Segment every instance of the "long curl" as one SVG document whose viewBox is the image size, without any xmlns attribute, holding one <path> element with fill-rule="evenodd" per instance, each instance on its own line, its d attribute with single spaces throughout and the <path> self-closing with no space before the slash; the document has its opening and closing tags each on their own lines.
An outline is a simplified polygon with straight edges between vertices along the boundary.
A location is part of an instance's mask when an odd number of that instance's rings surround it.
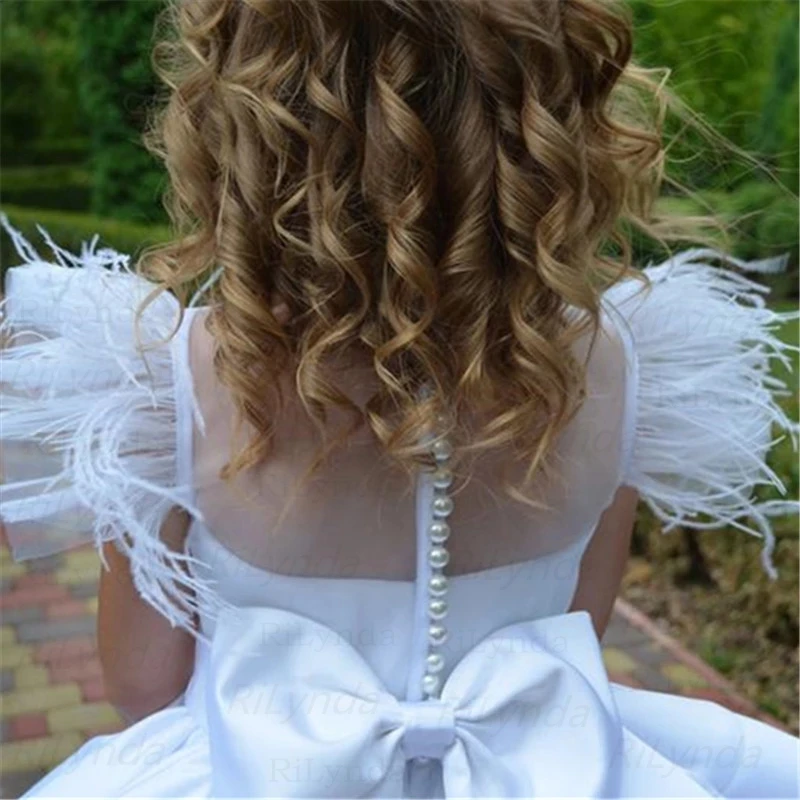
<svg viewBox="0 0 800 800">
<path fill-rule="evenodd" d="M 177 232 L 173 242 L 146 253 L 141 270 L 179 294 L 221 266 L 210 300 L 216 376 L 230 389 L 239 417 L 256 432 L 222 470 L 226 478 L 267 459 L 282 404 L 279 377 L 290 370 L 305 409 L 323 432 L 333 408 L 346 411 L 354 425 L 368 424 L 389 455 L 410 469 L 426 462 L 426 435 L 444 425 L 462 455 L 507 447 L 524 466 L 525 478 L 511 489 L 520 497 L 585 397 L 585 366 L 573 355 L 576 338 L 598 331 L 601 291 L 631 273 L 629 231 L 634 228 L 659 237 L 652 205 L 663 179 L 663 85 L 632 61 L 631 16 L 625 7 L 605 0 L 192 0 L 174 3 L 164 21 L 168 28 L 156 51 L 156 66 L 169 91 L 166 104 L 154 121 L 148 145 L 164 159 L 171 179 L 168 206 Z M 336 364 L 353 352 L 370 358 L 378 388 L 365 406 L 359 408 L 336 383 Z M 275 297 L 289 310 L 282 318 L 273 311 Z"/>
</svg>

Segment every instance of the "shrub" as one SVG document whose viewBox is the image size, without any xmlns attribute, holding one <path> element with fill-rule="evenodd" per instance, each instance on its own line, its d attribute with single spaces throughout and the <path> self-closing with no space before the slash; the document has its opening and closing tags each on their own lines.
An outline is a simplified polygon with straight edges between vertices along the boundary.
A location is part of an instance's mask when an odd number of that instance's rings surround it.
<svg viewBox="0 0 800 800">
<path fill-rule="evenodd" d="M 84 0 L 75 7 L 80 33 L 79 42 L 81 73 L 81 105 L 89 123 L 91 141 L 92 213 L 126 219 L 144 224 L 162 224 L 167 220 L 161 204 L 161 196 L 166 186 L 166 176 L 160 164 L 144 148 L 141 139 L 148 112 L 156 98 L 156 79 L 149 63 L 157 14 L 163 5 L 162 0 Z"/>
<path fill-rule="evenodd" d="M 55 166 L 59 165 L 74 166 L 81 166 L 87 161 L 89 152 L 89 140 L 85 137 L 78 136 L 74 137 L 61 137 L 55 141 L 47 138 L 20 143 L 12 149 L 3 152 L 0 162 L 3 168 L 30 167 L 40 165 Z"/>
<path fill-rule="evenodd" d="M 46 110 L 43 104 L 31 101 L 38 95 L 44 79 L 44 70 L 41 56 L 36 50 L 34 41 L 16 27 L 9 27 L 4 30 L 0 50 L 0 67 L 3 77 L 2 108 L 2 125 L 0 129 L 0 153 L 5 164 L 6 157 L 40 134 L 44 121 Z"/>
<path fill-rule="evenodd" d="M 80 108 L 78 96 L 81 79 L 78 68 L 77 49 L 80 38 L 75 10 L 81 4 L 65 3 L 61 0 L 38 0 L 34 2 L 3 3 L 0 30 L 0 70 L 4 79 L 0 98 L 0 157 L 3 165 L 31 163 L 54 163 L 43 150 L 52 150 L 59 163 L 77 163 L 85 158 L 88 121 Z M 70 153 L 64 153 L 65 143 L 69 145 Z M 83 141 L 82 147 L 76 149 L 74 144 Z"/>
</svg>

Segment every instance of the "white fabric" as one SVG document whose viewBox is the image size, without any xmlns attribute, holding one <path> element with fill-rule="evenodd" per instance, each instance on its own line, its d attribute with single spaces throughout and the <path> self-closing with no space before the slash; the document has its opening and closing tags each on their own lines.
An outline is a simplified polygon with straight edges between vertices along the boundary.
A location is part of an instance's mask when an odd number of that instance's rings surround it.
<svg viewBox="0 0 800 800">
<path fill-rule="evenodd" d="M 426 639 L 425 593 L 420 596 L 419 588 L 425 581 L 342 578 L 316 578 L 268 572 L 248 564 L 223 547 L 202 525 L 194 525 L 189 535 L 189 548 L 198 561 L 212 565 L 218 588 L 232 607 L 272 607 L 310 618 L 349 642 L 393 694 L 419 700 L 416 692 L 422 673 L 421 657 L 411 657 L 422 652 Z M 561 614 L 569 608 L 577 581 L 583 544 L 580 540 L 563 551 L 527 561 L 449 578 L 447 625 L 451 634 L 441 650 L 445 657 L 444 675 L 472 648 L 498 627 Z M 216 635 L 217 619 L 204 619 L 204 631 L 209 641 Z"/>
<path fill-rule="evenodd" d="M 2 356 L 3 493 L 0 508 L 16 557 L 27 557 L 86 540 L 114 540 L 130 556 L 140 594 L 178 625 L 199 610 L 201 632 L 194 674 L 184 697 L 118 735 L 95 738 L 30 791 L 29 796 L 364 796 L 797 797 L 797 739 L 710 703 L 616 686 L 607 680 L 595 635 L 585 614 L 568 614 L 582 555 L 603 510 L 621 483 L 633 485 L 666 523 L 724 525 L 748 514 L 769 546 L 770 515 L 795 507 L 750 499 L 759 482 L 782 488 L 765 464 L 772 424 L 792 428 L 775 401 L 779 389 L 765 372 L 768 361 L 786 350 L 770 329 L 787 318 L 763 307 L 759 287 L 728 271 L 697 263 L 710 252 L 680 253 L 669 265 L 648 268 L 649 291 L 627 281 L 607 293 L 602 331 L 589 362 L 587 402 L 556 445 L 559 478 L 540 484 L 549 508 L 526 512 L 497 501 L 496 463 L 455 496 L 448 618 L 442 707 L 420 707 L 417 689 L 426 647 L 426 541 L 431 483 L 423 475 L 407 497 L 396 482 L 375 486 L 369 442 L 358 442 L 297 504 L 279 527 L 274 510 L 240 502 L 251 488 L 278 499 L 303 464 L 311 443 L 289 425 L 270 474 L 229 491 L 215 476 L 228 454 L 219 393 L 197 392 L 189 354 L 204 314 L 200 307 L 185 316 L 177 336 L 163 344 L 178 323 L 178 306 L 165 294 L 145 310 L 139 334 L 148 346 L 143 354 L 133 330 L 136 307 L 153 287 L 126 270 L 126 258 L 91 244 L 77 257 L 54 248 L 59 264 L 48 263 L 11 230 L 26 265 L 9 271 L 1 339 L 11 338 Z M 173 504 L 193 515 L 185 557 L 169 555 L 159 540 L 159 528 Z M 680 326 L 687 310 L 708 309 L 723 327 L 710 330 Z M 338 541 L 352 561 L 325 560 Z M 35 536 L 56 531 L 43 546 Z M 195 600 L 179 593 L 188 584 Z"/>
<path fill-rule="evenodd" d="M 443 688 L 439 720 L 388 690 L 350 643 L 306 617 L 273 608 L 250 608 L 223 613 L 212 645 L 201 644 L 197 668 L 182 705 L 157 712 L 119 735 L 94 738 L 25 796 L 294 797 L 665 797 L 797 797 L 797 739 L 706 701 L 624 688 L 608 682 L 590 620 L 584 611 L 503 627 L 476 644 L 456 666 Z M 439 743 L 420 741 L 419 728 L 440 728 Z"/>
</svg>

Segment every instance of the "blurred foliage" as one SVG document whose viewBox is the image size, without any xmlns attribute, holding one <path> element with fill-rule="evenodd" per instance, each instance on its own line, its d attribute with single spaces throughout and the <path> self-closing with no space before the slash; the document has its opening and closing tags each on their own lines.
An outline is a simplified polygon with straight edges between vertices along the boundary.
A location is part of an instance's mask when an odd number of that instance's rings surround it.
<svg viewBox="0 0 800 800">
<path fill-rule="evenodd" d="M 669 86 L 696 112 L 718 132 L 764 161 L 794 193 L 798 185 L 798 3 L 794 0 L 722 0 L 718 2 L 698 2 L 694 0 L 629 0 L 636 26 L 635 59 L 649 67 L 670 67 Z M 752 180 L 752 165 L 719 152 L 693 132 L 683 135 L 672 153 L 672 173 L 692 188 L 713 186 L 730 190 L 742 181 Z M 680 122 L 672 118 L 667 127 L 668 137 L 678 133 Z"/>
<path fill-rule="evenodd" d="M 3 203 L 31 208 L 63 210 L 81 210 L 89 207 L 91 196 L 91 176 L 88 170 L 81 166 L 56 164 L 48 166 L 38 167 L 34 166 L 12 167 L 4 169 L 2 173 L 2 193 Z"/>
<path fill-rule="evenodd" d="M 57 152 L 63 150 L 65 140 L 73 145 L 71 158 L 76 161 L 86 156 L 88 124 L 79 100 L 79 89 L 82 78 L 78 57 L 79 25 L 76 10 L 79 3 L 65 3 L 61 0 L 39 0 L 35 2 L 13 1 L 3 3 L 0 31 L 0 75 L 2 79 L 2 93 L 0 97 L 0 163 L 4 166 L 14 163 L 44 163 L 36 157 L 46 153 L 50 147 Z M 73 146 L 76 142 L 83 143 L 78 149 Z"/>
<path fill-rule="evenodd" d="M 150 56 L 154 40 L 155 17 L 163 4 L 160 0 L 82 0 L 77 6 L 75 13 L 80 34 L 79 43 L 81 105 L 89 125 L 91 144 L 90 164 L 93 177 L 91 210 L 95 213 L 144 222 L 153 222 L 164 218 L 159 202 L 166 185 L 161 165 L 142 147 L 141 135 L 156 93 L 156 80 L 151 67 Z"/>
<path fill-rule="evenodd" d="M 7 199 L 5 168 L 16 165 L 50 166 L 56 164 L 84 165 L 90 170 L 89 201 L 82 210 L 144 223 L 163 223 L 167 220 L 160 201 L 167 182 L 160 164 L 144 149 L 140 136 L 157 91 L 150 60 L 156 14 L 164 5 L 163 0 L 84 0 L 70 4 L 59 0 L 12 0 L 4 2 L 0 35 L 0 67 L 3 89 L 0 99 L 0 163 L 3 168 L 0 184 L 3 202 L 37 204 L 34 197 L 21 198 L 14 187 Z M 58 205 L 55 199 L 40 204 L 48 208 Z M 79 209 L 77 196 L 66 208 Z"/>
<path fill-rule="evenodd" d="M 800 206 L 797 195 L 774 182 L 752 180 L 741 184 L 733 191 L 710 189 L 698 192 L 692 197 L 663 197 L 656 206 L 657 212 L 690 215 L 705 213 L 712 207 L 725 224 L 730 225 L 729 243 L 735 255 L 745 259 L 757 259 L 788 255 L 788 264 L 786 272 L 759 276 L 760 281 L 770 286 L 774 299 L 796 298 L 798 293 L 798 266 L 800 259 L 798 232 L 798 220 L 800 216 Z M 667 253 L 656 243 L 643 237 L 636 238 L 635 263 L 642 264 L 663 260 Z M 721 247 L 727 246 L 717 231 L 708 231 Z"/>
</svg>

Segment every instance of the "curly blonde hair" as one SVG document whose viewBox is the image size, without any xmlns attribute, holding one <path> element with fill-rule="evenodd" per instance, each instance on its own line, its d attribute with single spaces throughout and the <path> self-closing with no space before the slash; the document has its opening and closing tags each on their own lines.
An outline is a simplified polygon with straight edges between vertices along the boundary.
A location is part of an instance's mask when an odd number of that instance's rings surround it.
<svg viewBox="0 0 800 800">
<path fill-rule="evenodd" d="M 633 65 L 630 11 L 607 0 L 192 0 L 172 5 L 168 33 L 156 49 L 156 65 L 170 92 L 149 136 L 149 146 L 164 159 L 172 182 L 167 204 L 178 233 L 173 241 L 146 254 L 141 269 L 180 295 L 221 265 L 210 301 L 217 377 L 231 392 L 240 419 L 249 421 L 256 433 L 226 464 L 223 478 L 263 462 L 268 455 L 282 401 L 278 376 L 291 369 L 304 408 L 323 431 L 332 408 L 346 409 L 355 426 L 366 423 L 390 456 L 408 468 L 426 462 L 425 437 L 443 417 L 459 454 L 507 447 L 526 465 L 524 484 L 543 466 L 557 436 L 580 406 L 585 392 L 585 365 L 572 354 L 577 337 L 597 331 L 602 290 L 630 273 L 630 231 L 660 235 L 653 207 L 663 176 L 663 87 L 653 72 Z M 351 352 L 369 357 L 379 386 L 365 407 L 357 407 L 336 383 L 336 360 Z M 271 306 L 277 296 L 288 306 L 288 319 L 280 319 Z"/>
</svg>

